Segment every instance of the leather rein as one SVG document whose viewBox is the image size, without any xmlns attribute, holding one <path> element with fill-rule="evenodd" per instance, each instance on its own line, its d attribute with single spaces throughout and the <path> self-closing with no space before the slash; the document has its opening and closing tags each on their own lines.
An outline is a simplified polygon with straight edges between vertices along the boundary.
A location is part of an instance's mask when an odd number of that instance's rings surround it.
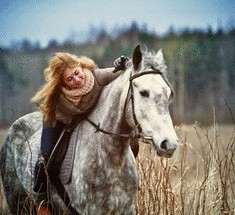
<svg viewBox="0 0 235 215">
<path fill-rule="evenodd" d="M 96 129 L 95 133 L 100 132 L 110 135 L 114 137 L 124 138 L 133 139 L 140 139 L 140 138 L 144 140 L 152 140 L 152 137 L 148 136 L 146 136 L 142 133 L 142 129 L 140 126 L 136 117 L 135 110 L 133 88 L 133 80 L 139 77 L 150 74 L 162 74 L 160 71 L 156 70 L 150 70 L 148 71 L 143 71 L 145 72 L 135 74 L 130 76 L 129 81 L 129 87 L 126 98 L 124 108 L 124 113 L 126 112 L 126 108 L 128 101 L 131 100 L 132 109 L 133 113 L 133 117 L 135 125 L 135 126 L 138 130 L 138 134 L 134 133 L 123 134 L 110 132 L 101 128 L 100 126 L 100 122 L 99 124 L 97 124 L 88 118 L 85 118 L 85 120 L 89 122 L 92 126 L 96 128 Z"/>
</svg>

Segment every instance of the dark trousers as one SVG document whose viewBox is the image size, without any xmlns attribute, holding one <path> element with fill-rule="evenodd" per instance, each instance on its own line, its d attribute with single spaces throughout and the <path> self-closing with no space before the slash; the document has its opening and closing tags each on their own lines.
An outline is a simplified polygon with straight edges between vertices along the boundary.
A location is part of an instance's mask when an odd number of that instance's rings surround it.
<svg viewBox="0 0 235 215">
<path fill-rule="evenodd" d="M 49 125 L 43 125 L 42 133 L 41 138 L 41 146 L 40 148 L 41 152 L 39 156 L 39 157 L 43 158 L 38 160 L 35 166 L 35 173 L 34 189 L 32 189 L 36 192 L 43 193 L 47 191 L 47 186 L 48 182 L 47 178 L 46 165 L 49 158 L 52 152 L 61 133 L 65 126 L 66 125 L 62 123 L 58 121 L 57 121 L 55 126 L 53 127 Z"/>
</svg>

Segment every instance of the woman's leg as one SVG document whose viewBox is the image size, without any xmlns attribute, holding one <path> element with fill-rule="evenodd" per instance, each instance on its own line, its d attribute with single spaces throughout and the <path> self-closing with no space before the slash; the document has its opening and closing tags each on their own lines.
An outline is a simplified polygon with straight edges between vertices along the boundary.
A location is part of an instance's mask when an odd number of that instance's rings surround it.
<svg viewBox="0 0 235 215">
<path fill-rule="evenodd" d="M 35 176 L 34 191 L 38 193 L 45 193 L 47 190 L 47 182 L 48 184 L 46 169 L 46 165 L 49 158 L 60 135 L 65 125 L 57 120 L 55 128 L 53 127 L 47 124 L 48 125 L 43 125 L 42 133 L 41 138 L 41 152 L 39 156 L 39 159 L 36 164 L 35 169 Z"/>
<path fill-rule="evenodd" d="M 35 171 L 34 175 L 35 175 L 34 187 L 33 192 L 34 190 L 34 197 L 36 214 L 39 215 L 45 214 L 52 215 L 52 211 L 51 206 L 47 201 L 48 175 L 46 171 L 46 165 L 49 158 L 60 135 L 65 125 L 57 120 L 55 128 L 49 125 L 43 124 L 43 126 L 41 138 L 41 153 L 37 162 L 35 166 Z"/>
</svg>

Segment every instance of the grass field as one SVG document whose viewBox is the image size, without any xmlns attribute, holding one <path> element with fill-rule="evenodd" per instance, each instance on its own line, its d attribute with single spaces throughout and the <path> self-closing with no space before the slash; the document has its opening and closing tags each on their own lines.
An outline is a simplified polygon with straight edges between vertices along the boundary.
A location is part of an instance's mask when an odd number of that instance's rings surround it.
<svg viewBox="0 0 235 215">
<path fill-rule="evenodd" d="M 136 214 L 141 215 L 176 215 L 207 214 L 211 215 L 230 214 L 235 214 L 235 125 L 218 125 L 216 123 L 207 127 L 202 127 L 198 124 L 192 125 L 182 125 L 177 128 L 177 132 L 180 139 L 180 145 L 172 159 L 164 159 L 157 157 L 152 145 L 141 144 L 140 152 L 138 156 L 137 161 L 141 182 L 137 201 Z M 0 144 L 6 134 L 5 131 L 0 131 Z M 3 206 L 0 205 L 0 211 Z"/>
<path fill-rule="evenodd" d="M 180 147 L 172 159 L 162 159 L 157 157 L 151 146 L 144 146 L 138 160 L 138 166 L 142 180 L 141 187 L 138 198 L 137 210 L 137 214 L 159 214 L 163 215 L 174 214 L 196 215 L 201 214 L 209 214 L 213 215 L 228 214 L 235 214 L 235 127 L 232 125 L 219 125 L 215 124 L 209 127 L 201 127 L 197 124 L 189 126 L 180 126 L 177 132 L 181 140 Z"/>
</svg>

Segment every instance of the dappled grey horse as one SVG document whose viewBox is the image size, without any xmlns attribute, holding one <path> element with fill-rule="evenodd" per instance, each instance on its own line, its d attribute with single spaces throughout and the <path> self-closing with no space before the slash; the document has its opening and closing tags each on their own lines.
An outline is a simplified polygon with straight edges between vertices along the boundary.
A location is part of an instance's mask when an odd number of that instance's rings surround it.
<svg viewBox="0 0 235 215">
<path fill-rule="evenodd" d="M 122 74 L 115 80 L 105 87 L 97 104 L 93 111 L 88 116 L 89 120 L 84 120 L 79 123 L 77 143 L 71 181 L 64 187 L 67 192 L 73 208 L 80 214 L 106 214 L 134 214 L 135 209 L 136 196 L 138 191 L 139 181 L 135 159 L 130 147 L 130 140 L 137 137 L 152 143 L 158 155 L 168 158 L 172 156 L 178 144 L 178 139 L 174 129 L 168 108 L 173 95 L 173 92 L 167 79 L 167 68 L 164 61 L 162 51 L 155 52 L 141 51 L 138 45 L 133 53 L 132 62 L 127 71 Z M 13 214 L 23 214 L 19 212 L 27 209 L 33 183 L 28 163 L 32 157 L 32 148 L 40 148 L 40 138 L 42 126 L 42 116 L 39 112 L 35 112 L 22 117 L 13 124 L 9 131 L 4 145 L 1 152 L 1 171 L 6 198 Z M 58 212 L 63 210 L 64 205 L 56 191 L 52 186 L 51 196 Z M 94 123 L 105 132 L 101 131 L 97 132 L 97 128 L 91 124 Z"/>
</svg>

